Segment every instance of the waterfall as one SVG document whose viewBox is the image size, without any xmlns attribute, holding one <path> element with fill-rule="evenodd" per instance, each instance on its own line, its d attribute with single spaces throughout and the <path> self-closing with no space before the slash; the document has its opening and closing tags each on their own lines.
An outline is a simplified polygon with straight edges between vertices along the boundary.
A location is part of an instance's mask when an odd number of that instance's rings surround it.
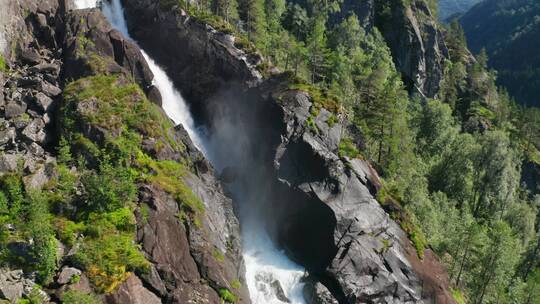
<svg viewBox="0 0 540 304">
<path fill-rule="evenodd" d="M 285 254 L 276 247 L 262 226 L 256 220 L 240 217 L 243 248 L 243 256 L 246 268 L 246 279 L 252 304 L 281 304 L 285 303 L 300 304 L 305 303 L 302 293 L 303 285 L 300 281 L 304 274 L 304 269 L 290 260 Z M 197 147 L 217 169 L 223 169 L 226 165 L 219 160 L 224 157 L 215 157 L 219 152 L 219 147 L 212 149 L 211 139 L 206 137 L 196 127 L 187 104 L 181 95 L 176 89 L 164 70 L 160 67 L 141 48 L 141 51 L 154 75 L 154 84 L 159 90 L 162 96 L 162 106 L 167 115 L 177 124 L 182 124 Z M 120 0 L 104 0 L 102 6 L 102 11 L 112 25 L 126 37 L 130 38 Z M 87 0 L 75 0 L 77 8 L 95 7 L 97 1 Z"/>
<path fill-rule="evenodd" d="M 75 3 L 75 7 L 78 9 L 83 9 L 96 7 L 97 5 L 98 0 L 76 0 Z"/>
</svg>

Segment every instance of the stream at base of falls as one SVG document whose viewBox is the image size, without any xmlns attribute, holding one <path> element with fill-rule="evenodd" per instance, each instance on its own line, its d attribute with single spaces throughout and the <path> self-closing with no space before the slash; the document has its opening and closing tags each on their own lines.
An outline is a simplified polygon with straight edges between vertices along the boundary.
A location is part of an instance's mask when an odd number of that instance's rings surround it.
<svg viewBox="0 0 540 304">
<path fill-rule="evenodd" d="M 293 304 L 305 304 L 302 292 L 303 285 L 300 281 L 304 274 L 304 269 L 290 260 L 285 254 L 276 247 L 258 220 L 247 218 L 241 218 L 241 223 L 243 250 L 243 256 L 246 268 L 246 279 L 252 304 L 281 304 L 286 303 L 287 299 Z M 218 170 L 223 168 L 226 164 L 220 164 L 213 160 L 212 155 L 219 154 L 219 151 L 210 151 L 211 145 L 208 144 L 209 140 L 196 128 L 187 104 L 166 74 L 164 70 L 160 67 L 141 49 L 144 56 L 154 76 L 154 84 L 159 90 L 162 96 L 162 106 L 167 115 L 177 124 L 182 124 L 197 147 Z M 120 0 L 104 1 L 102 3 L 102 11 L 114 28 L 118 30 L 126 37 L 130 38 L 126 24 Z M 98 0 L 75 0 L 76 9 L 91 8 L 97 5 Z M 250 202 L 240 202 L 248 204 Z M 275 282 L 279 282 L 278 287 Z"/>
</svg>

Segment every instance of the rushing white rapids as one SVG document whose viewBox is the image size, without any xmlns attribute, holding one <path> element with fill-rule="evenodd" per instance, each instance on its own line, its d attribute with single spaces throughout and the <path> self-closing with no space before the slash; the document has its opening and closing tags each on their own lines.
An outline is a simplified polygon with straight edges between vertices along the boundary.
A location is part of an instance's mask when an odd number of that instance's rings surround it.
<svg viewBox="0 0 540 304">
<path fill-rule="evenodd" d="M 305 304 L 302 292 L 303 285 L 300 281 L 304 273 L 304 269 L 291 261 L 276 247 L 260 224 L 243 218 L 242 224 L 243 255 L 246 267 L 246 278 L 252 304 L 281 304 L 286 303 L 287 299 L 293 304 Z M 162 106 L 167 115 L 177 124 L 182 124 L 197 147 L 212 161 L 210 146 L 204 145 L 208 142 L 196 128 L 187 104 L 181 95 L 176 89 L 164 70 L 160 67 L 141 49 L 144 56 L 148 63 L 150 68 L 154 75 L 154 84 L 159 90 L 162 96 Z M 128 37 L 129 35 L 120 0 L 105 0 L 102 4 L 102 10 L 104 14 L 114 27 Z M 97 1 L 87 0 L 75 0 L 77 8 L 81 9 L 96 6 Z M 212 163 L 217 168 L 223 168 L 222 164 Z"/>
<path fill-rule="evenodd" d="M 96 7 L 98 0 L 76 0 L 75 3 L 76 8 L 79 9 L 91 8 Z"/>
</svg>

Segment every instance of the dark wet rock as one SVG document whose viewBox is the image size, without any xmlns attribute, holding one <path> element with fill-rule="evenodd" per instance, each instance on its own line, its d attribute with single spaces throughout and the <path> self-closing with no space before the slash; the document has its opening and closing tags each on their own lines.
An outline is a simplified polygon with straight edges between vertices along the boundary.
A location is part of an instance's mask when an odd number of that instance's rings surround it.
<svg viewBox="0 0 540 304">
<path fill-rule="evenodd" d="M 316 280 L 312 279 L 308 279 L 308 280 L 304 282 L 303 295 L 305 300 L 307 304 L 338 304 L 338 302 L 333 296 L 327 288 L 322 284 Z"/>
<path fill-rule="evenodd" d="M 157 295 L 161 298 L 166 297 L 167 295 L 167 289 L 156 268 L 154 265 L 151 265 L 149 270 L 145 273 L 140 275 L 141 279 L 147 287 L 148 288 Z"/>
<path fill-rule="evenodd" d="M 42 60 L 42 59 L 39 53 L 34 49 L 29 48 L 31 49 L 28 49 L 22 50 L 20 55 L 21 59 L 24 63 L 32 65 L 39 64 Z"/>
<path fill-rule="evenodd" d="M 40 91 L 44 93 L 46 95 L 50 97 L 55 97 L 59 96 L 62 92 L 62 90 L 58 87 L 52 84 L 47 82 L 48 81 L 44 81 L 40 83 Z"/>
<path fill-rule="evenodd" d="M 33 73 L 48 73 L 52 74 L 56 76 L 58 75 L 60 71 L 60 67 L 59 65 L 55 63 L 50 63 L 42 62 L 30 68 L 29 71 Z"/>
<path fill-rule="evenodd" d="M 235 181 L 237 177 L 238 171 L 236 168 L 229 166 L 222 170 L 220 177 L 220 180 L 224 183 L 231 183 Z"/>
<path fill-rule="evenodd" d="M 256 284 L 258 289 L 264 292 L 272 295 L 282 302 L 287 303 L 291 303 L 289 299 L 287 298 L 279 281 L 273 277 L 272 273 L 266 272 L 260 272 L 255 275 Z"/>
<path fill-rule="evenodd" d="M 34 96 L 35 103 L 38 107 L 38 108 L 44 112 L 47 112 L 49 108 L 53 102 L 53 100 L 49 97 L 41 92 L 39 92 Z"/>
</svg>

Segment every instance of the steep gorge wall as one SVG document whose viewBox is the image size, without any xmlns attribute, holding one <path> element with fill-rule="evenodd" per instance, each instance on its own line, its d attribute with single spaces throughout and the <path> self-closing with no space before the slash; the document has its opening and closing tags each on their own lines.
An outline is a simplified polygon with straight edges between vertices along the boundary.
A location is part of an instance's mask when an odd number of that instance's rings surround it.
<svg viewBox="0 0 540 304">
<path fill-rule="evenodd" d="M 435 301 L 439 303 L 453 303 L 444 278 L 444 269 L 428 249 L 424 260 L 419 260 L 406 235 L 375 200 L 378 178 L 371 166 L 362 160 L 341 158 L 337 152 L 344 125 L 327 123 L 332 113 L 324 109 L 314 116 L 310 110 L 314 106 L 308 93 L 289 89 L 286 75 L 270 78 L 255 86 L 253 84 L 261 81 L 253 67 L 242 51 L 234 48 L 232 43 L 223 43 L 222 35 L 179 12 L 162 12 L 157 1 L 148 0 L 142 1 L 129 0 L 125 3 L 128 21 L 133 34 L 156 55 L 158 62 L 165 66 L 179 87 L 187 90 L 186 97 L 195 92 L 196 84 L 212 83 L 203 94 L 190 101 L 201 121 L 209 128 L 210 137 L 214 137 L 225 155 L 235 155 L 231 145 L 240 144 L 242 136 L 233 144 L 222 132 L 222 126 L 230 124 L 239 133 L 247 134 L 246 152 L 255 165 L 240 170 L 239 179 L 249 179 L 248 186 L 264 182 L 270 194 L 259 207 L 272 220 L 267 225 L 278 243 L 285 249 L 290 257 L 307 268 L 310 274 L 305 292 L 310 303 L 360 303 L 364 302 L 397 303 L 417 303 Z M 158 51 L 159 46 L 174 45 L 179 47 Z M 204 75 L 184 72 L 199 69 L 204 70 Z M 425 270 L 431 268 L 441 272 L 436 275 Z M 308 124 L 311 119 L 315 125 L 317 132 Z M 262 173 L 250 170 L 263 167 Z"/>
</svg>

